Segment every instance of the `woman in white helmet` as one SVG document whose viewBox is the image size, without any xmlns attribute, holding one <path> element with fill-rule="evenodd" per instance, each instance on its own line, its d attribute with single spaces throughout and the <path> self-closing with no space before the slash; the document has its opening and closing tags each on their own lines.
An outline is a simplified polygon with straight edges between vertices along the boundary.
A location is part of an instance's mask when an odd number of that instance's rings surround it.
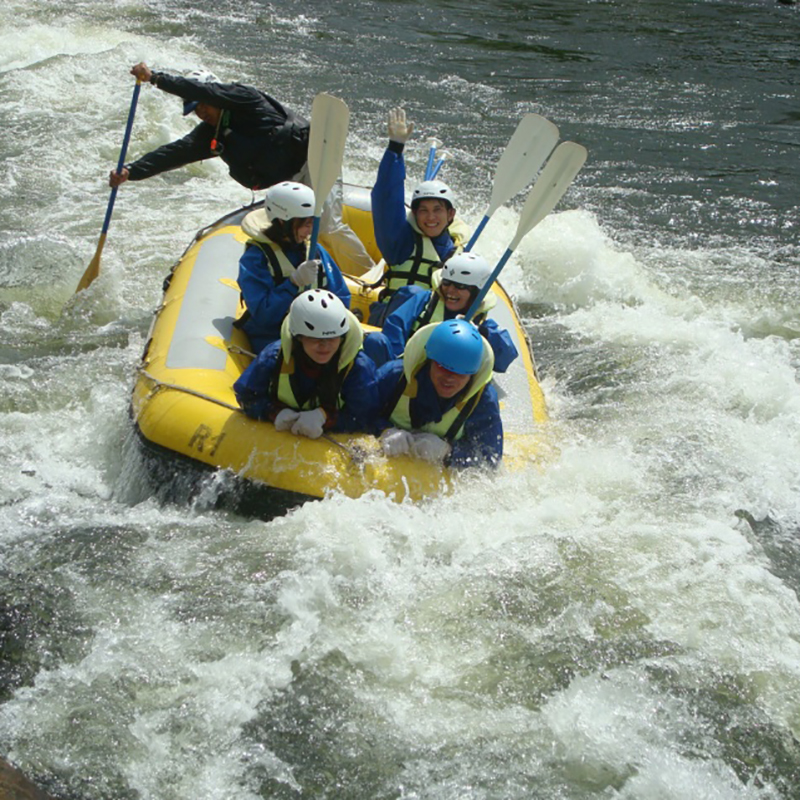
<svg viewBox="0 0 800 800">
<path fill-rule="evenodd" d="M 370 311 L 370 323 L 380 325 L 385 317 L 386 305 L 397 290 L 406 285 L 420 285 L 426 289 L 431 287 L 431 273 L 436 266 L 461 249 L 465 242 L 449 228 L 455 219 L 455 198 L 451 189 L 439 180 L 423 181 L 412 192 L 411 211 L 407 213 L 404 194 L 405 168 L 403 154 L 405 143 L 412 135 L 414 124 L 406 121 L 405 111 L 400 107 L 389 111 L 388 124 L 389 144 L 381 162 L 371 195 L 373 221 L 377 244 L 387 265 L 384 275 L 385 286 L 378 301 Z"/>
<path fill-rule="evenodd" d="M 350 292 L 337 265 L 322 246 L 318 245 L 318 259 L 308 259 L 306 241 L 311 234 L 315 201 L 313 189 L 303 184 L 285 181 L 268 188 L 263 207 L 250 212 L 242 221 L 242 228 L 250 236 L 239 262 L 238 282 L 247 311 L 236 323 L 248 334 L 253 352 L 257 355 L 266 345 L 280 338 L 282 322 L 292 302 L 304 288 L 325 288 L 336 294 L 347 307 L 350 303 Z"/>
<path fill-rule="evenodd" d="M 289 313 L 282 323 L 281 338 L 266 347 L 233 385 L 235 394 L 245 414 L 255 419 L 273 421 L 277 430 L 318 439 L 326 431 L 350 432 L 371 430 L 377 417 L 378 407 L 375 364 L 361 349 L 363 333 L 358 320 L 335 295 L 323 288 L 302 292 L 292 303 Z"/>
<path fill-rule="evenodd" d="M 408 340 L 418 330 L 427 324 L 449 320 L 465 314 L 478 294 L 494 270 L 487 260 L 475 252 L 464 252 L 453 255 L 440 269 L 433 271 L 431 291 L 415 286 L 401 287 L 391 300 L 381 332 L 367 333 L 363 348 L 378 366 L 401 356 Z M 498 299 L 490 290 L 482 301 L 472 321 L 491 346 L 495 357 L 494 372 L 505 372 L 518 354 L 510 334 L 488 315 Z"/>
</svg>

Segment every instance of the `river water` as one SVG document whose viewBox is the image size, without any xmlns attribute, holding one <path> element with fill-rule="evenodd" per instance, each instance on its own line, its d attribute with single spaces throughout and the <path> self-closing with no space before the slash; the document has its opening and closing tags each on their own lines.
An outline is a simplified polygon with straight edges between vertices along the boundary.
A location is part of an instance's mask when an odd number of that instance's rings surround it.
<svg viewBox="0 0 800 800">
<path fill-rule="evenodd" d="M 111 800 L 209 798 L 629 798 L 630 800 L 800 797 L 800 249 L 798 245 L 800 6 L 762 0 L 377 1 L 339 2 L 8 0 L 0 10 L 0 455 L 0 753 L 60 797 Z M 139 490 L 127 407 L 133 376 L 164 276 L 197 229 L 252 198 L 212 161 L 121 189 L 96 284 L 75 300 L 73 290 L 94 253 L 133 87 L 128 68 L 139 60 L 175 72 L 202 66 L 222 77 L 259 85 L 305 114 L 318 90 L 344 97 L 352 112 L 344 178 L 369 185 L 384 147 L 386 110 L 403 103 L 418 132 L 407 151 L 410 176 L 422 177 L 429 135 L 439 136 L 452 156 L 440 174 L 458 190 L 462 215 L 475 225 L 488 202 L 493 166 L 522 114 L 537 111 L 590 150 L 588 162 L 558 209 L 525 239 L 502 275 L 530 330 L 552 420 L 545 433 L 553 458 L 519 473 L 469 479 L 451 496 L 423 506 L 334 496 L 267 523 L 212 510 L 219 477 L 190 505 L 162 505 Z M 129 153 L 134 157 L 188 130 L 177 100 L 144 85 Z M 499 258 L 516 228 L 519 200 L 495 214 L 478 249 Z"/>
</svg>

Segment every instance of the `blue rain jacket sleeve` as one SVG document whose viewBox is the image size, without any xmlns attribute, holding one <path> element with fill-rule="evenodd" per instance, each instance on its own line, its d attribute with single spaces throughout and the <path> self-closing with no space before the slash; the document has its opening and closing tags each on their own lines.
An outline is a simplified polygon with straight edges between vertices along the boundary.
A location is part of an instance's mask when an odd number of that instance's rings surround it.
<svg viewBox="0 0 800 800">
<path fill-rule="evenodd" d="M 348 374 L 343 383 L 341 391 L 343 406 L 326 426 L 326 430 L 341 432 L 372 431 L 378 412 L 378 396 L 375 364 L 363 351 L 359 351 Z M 278 365 L 281 342 L 276 341 L 266 347 L 248 367 L 234 384 L 234 391 L 241 408 L 247 416 L 260 420 L 272 420 L 277 412 L 285 406 L 279 402 L 274 402 L 270 394 L 270 385 Z M 310 384 L 311 379 L 299 372 L 298 379 L 301 389 L 306 389 Z"/>
<path fill-rule="evenodd" d="M 452 450 L 445 463 L 448 466 L 458 468 L 485 465 L 497 467 L 502 459 L 503 447 L 503 431 L 497 392 L 490 383 L 484 390 L 474 410 L 465 423 L 462 438 L 452 442 Z M 452 404 L 442 403 L 436 394 L 426 368 L 417 372 L 418 388 L 417 396 L 411 401 L 412 414 L 422 425 L 439 420 Z M 377 371 L 378 393 L 381 415 L 378 421 L 376 433 L 393 426 L 389 418 L 392 409 L 387 408 L 403 371 L 402 358 L 383 364 Z"/>
<path fill-rule="evenodd" d="M 399 289 L 391 300 L 389 310 L 380 332 L 367 333 L 364 342 L 364 349 L 378 367 L 391 360 L 398 358 L 402 355 L 416 319 L 422 314 L 431 295 L 431 291 L 417 286 L 404 286 Z"/>
<path fill-rule="evenodd" d="M 280 327 L 291 303 L 300 292 L 293 282 L 287 278 L 276 285 L 265 254 L 257 245 L 248 244 L 239 262 L 238 284 L 250 316 L 242 327 L 250 340 L 252 350 L 256 355 L 268 344 L 280 338 Z M 325 274 L 325 287 L 330 289 L 349 309 L 351 294 L 339 268 L 325 249 L 319 246 L 318 254 L 322 261 Z M 283 250 L 289 261 L 296 267 L 306 259 L 306 249 L 299 247 Z"/>
<path fill-rule="evenodd" d="M 395 151 L 390 147 L 385 152 L 380 164 L 375 183 L 371 191 L 371 205 L 376 242 L 383 257 L 388 264 L 401 264 L 409 258 L 414 249 L 414 232 L 407 220 L 404 194 L 405 168 L 402 152 Z"/>
<path fill-rule="evenodd" d="M 510 335 L 506 329 L 500 327 L 495 320 L 488 318 L 479 325 L 479 332 L 487 339 L 495 355 L 494 372 L 502 373 L 506 371 L 510 365 L 519 354 Z"/>
<path fill-rule="evenodd" d="M 270 382 L 276 369 L 281 345 L 281 341 L 275 341 L 264 348 L 245 370 L 233 386 L 234 392 L 241 408 L 248 417 L 259 420 L 268 420 L 274 408 L 270 394 Z"/>
<path fill-rule="evenodd" d="M 412 256 L 415 246 L 415 233 L 407 218 L 408 211 L 405 204 L 405 168 L 402 152 L 399 152 L 390 144 L 383 156 L 371 194 L 371 205 L 376 242 L 383 257 L 389 266 L 402 264 Z M 450 256 L 456 248 L 450 233 L 446 230 L 431 240 L 442 261 Z"/>
</svg>

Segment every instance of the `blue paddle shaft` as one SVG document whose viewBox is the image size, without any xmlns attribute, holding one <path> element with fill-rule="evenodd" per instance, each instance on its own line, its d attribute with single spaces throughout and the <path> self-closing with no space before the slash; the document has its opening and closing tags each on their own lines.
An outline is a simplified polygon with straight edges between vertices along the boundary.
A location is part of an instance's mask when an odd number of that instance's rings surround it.
<svg viewBox="0 0 800 800">
<path fill-rule="evenodd" d="M 491 275 L 479 292 L 466 313 L 465 317 L 468 321 L 472 319 L 476 313 L 486 295 L 497 278 L 514 250 L 509 248 L 505 252 L 494 269 Z"/>
<path fill-rule="evenodd" d="M 128 147 L 131 135 L 135 112 L 141 87 L 141 83 L 137 81 L 134 89 L 130 107 L 124 136 L 118 162 L 117 170 L 118 174 L 123 168 Z M 109 227 L 117 192 L 118 187 L 114 187 L 111 192 L 102 229 L 100 234 L 106 234 Z"/>
<path fill-rule="evenodd" d="M 312 231 L 308 253 L 308 258 L 311 259 L 316 258 L 317 242 L 320 226 L 320 217 L 314 217 Z"/>
<path fill-rule="evenodd" d="M 465 248 L 465 251 L 469 252 L 479 237 L 484 228 L 488 222 L 490 218 L 488 215 L 485 215 L 475 230 L 473 234 Z"/>
<path fill-rule="evenodd" d="M 428 158 L 424 175 L 424 180 L 431 180 L 433 177 L 432 168 L 433 170 L 433 163 L 436 151 L 436 145 L 432 144 L 429 151 Z"/>
</svg>

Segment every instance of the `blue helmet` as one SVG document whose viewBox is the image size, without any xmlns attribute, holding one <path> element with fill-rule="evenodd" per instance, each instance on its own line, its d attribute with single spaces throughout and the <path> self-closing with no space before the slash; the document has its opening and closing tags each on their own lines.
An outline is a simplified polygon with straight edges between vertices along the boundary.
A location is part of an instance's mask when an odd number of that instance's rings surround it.
<svg viewBox="0 0 800 800">
<path fill-rule="evenodd" d="M 434 329 L 427 341 L 425 348 L 426 356 L 446 369 L 457 374 L 472 375 L 477 374 L 483 360 L 484 347 L 481 335 L 474 325 L 463 319 L 453 319 L 441 323 Z"/>
</svg>

